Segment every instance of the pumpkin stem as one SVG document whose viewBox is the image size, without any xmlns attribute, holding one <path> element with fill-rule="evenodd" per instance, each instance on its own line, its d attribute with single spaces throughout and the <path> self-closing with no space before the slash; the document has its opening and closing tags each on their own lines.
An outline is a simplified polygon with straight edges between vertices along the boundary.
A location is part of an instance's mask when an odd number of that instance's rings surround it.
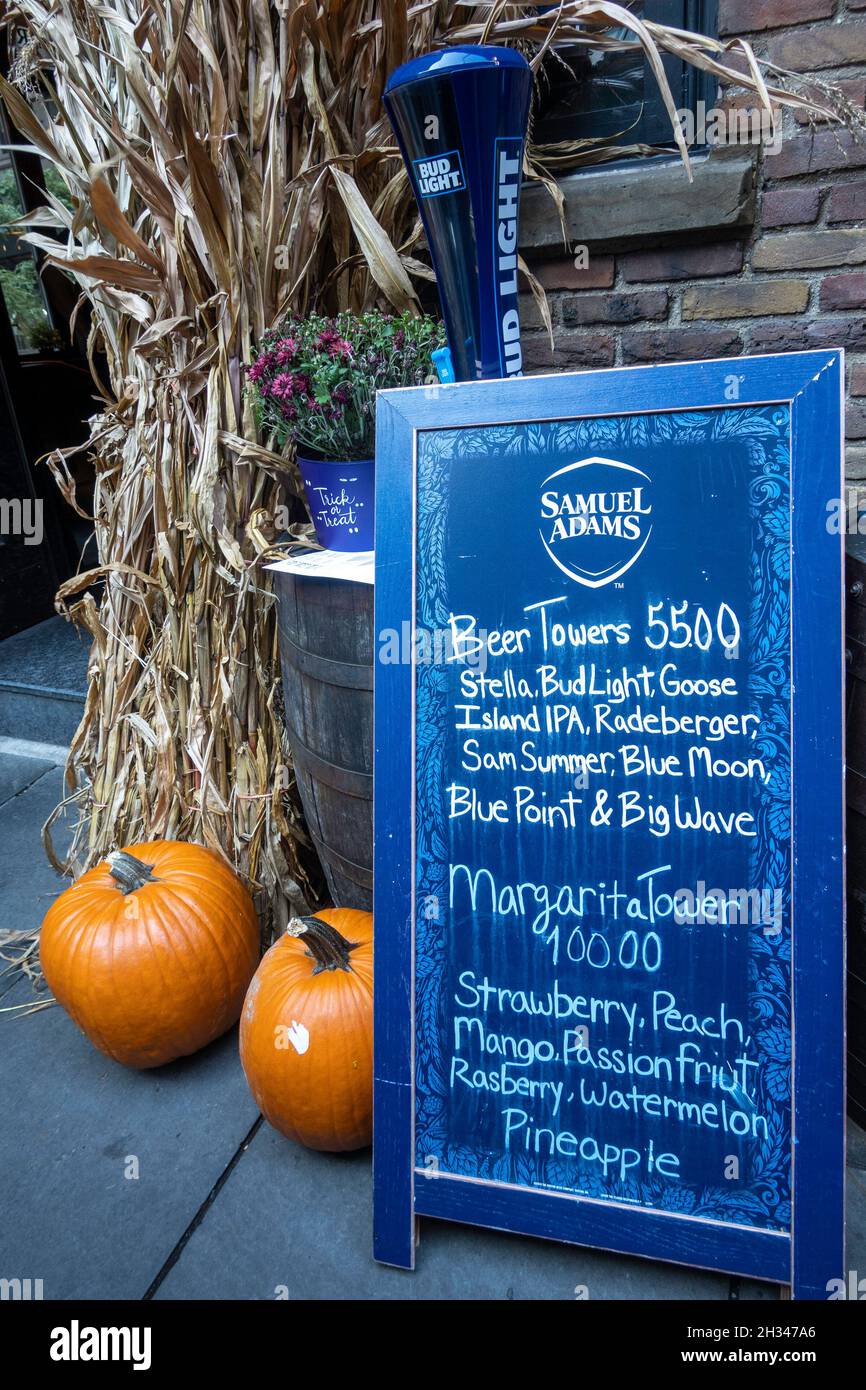
<svg viewBox="0 0 866 1390">
<path fill-rule="evenodd" d="M 349 953 L 357 947 L 359 943 L 350 942 L 330 924 L 316 916 L 292 917 L 286 929 L 286 934 L 296 937 L 304 937 L 307 953 L 317 962 L 313 974 L 317 974 L 324 970 L 342 969 L 349 972 L 352 968 L 349 959 Z"/>
<path fill-rule="evenodd" d="M 145 863 L 126 851 L 118 850 L 108 854 L 106 861 L 110 872 L 122 894 L 126 895 L 137 890 L 147 883 L 160 881 L 152 872 L 154 866 Z"/>
</svg>

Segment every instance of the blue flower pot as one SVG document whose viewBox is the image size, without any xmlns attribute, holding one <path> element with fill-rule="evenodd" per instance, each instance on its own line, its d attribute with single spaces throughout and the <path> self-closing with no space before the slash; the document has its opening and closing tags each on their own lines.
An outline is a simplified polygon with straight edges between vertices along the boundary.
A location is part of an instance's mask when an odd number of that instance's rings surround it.
<svg viewBox="0 0 866 1390">
<path fill-rule="evenodd" d="M 370 551 L 374 546 L 374 463 L 372 459 L 350 462 L 317 461 L 298 456 L 297 460 L 317 537 L 323 548 L 344 552 Z"/>
</svg>

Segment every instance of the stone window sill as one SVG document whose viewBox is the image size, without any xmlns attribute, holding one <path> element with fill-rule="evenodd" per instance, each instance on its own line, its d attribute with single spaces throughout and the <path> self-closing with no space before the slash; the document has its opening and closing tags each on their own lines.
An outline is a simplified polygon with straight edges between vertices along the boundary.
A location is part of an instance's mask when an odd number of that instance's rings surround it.
<svg viewBox="0 0 866 1390">
<path fill-rule="evenodd" d="M 582 170 L 559 180 L 566 204 L 566 222 L 570 245 L 590 244 L 599 249 L 649 244 L 659 239 L 681 234 L 734 232 L 752 226 L 755 217 L 756 153 L 739 149 L 695 156 L 692 160 L 693 180 L 690 184 L 679 157 L 637 160 L 606 168 Z M 521 252 L 533 260 L 563 254 L 562 230 L 556 206 L 543 185 L 524 186 L 521 202 Z"/>
</svg>

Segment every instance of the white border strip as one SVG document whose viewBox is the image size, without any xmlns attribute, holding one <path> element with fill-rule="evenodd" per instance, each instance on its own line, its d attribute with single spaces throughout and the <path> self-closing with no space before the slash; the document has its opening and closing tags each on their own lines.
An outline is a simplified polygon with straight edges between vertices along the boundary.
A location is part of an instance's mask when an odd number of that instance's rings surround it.
<svg viewBox="0 0 866 1390">
<path fill-rule="evenodd" d="M 47 760 L 56 765 L 64 765 L 70 752 L 66 746 L 0 736 L 0 755 L 10 755 L 16 757 Z"/>
</svg>

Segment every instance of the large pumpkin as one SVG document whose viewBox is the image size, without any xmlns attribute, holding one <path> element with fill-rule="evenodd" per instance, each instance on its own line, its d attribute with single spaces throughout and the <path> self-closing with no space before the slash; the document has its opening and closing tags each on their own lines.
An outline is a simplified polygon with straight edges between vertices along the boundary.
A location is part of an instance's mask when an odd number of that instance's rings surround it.
<svg viewBox="0 0 866 1390">
<path fill-rule="evenodd" d="M 343 1151 L 366 1147 L 372 1139 L 372 953 L 373 919 L 369 913 L 348 909 L 328 909 L 312 917 L 296 918 L 263 958 L 249 989 L 240 1020 L 240 1057 L 253 1097 L 269 1122 L 286 1136 L 316 1150 Z"/>
<path fill-rule="evenodd" d="M 232 870 L 215 852 L 195 844 L 157 840 L 112 853 L 107 860 L 86 873 L 56 900 L 43 921 L 39 952 L 46 979 L 55 996 L 94 1045 L 119 1062 L 138 1068 L 154 1067 L 194 1052 L 226 1031 L 236 1021 L 260 955 L 259 929 L 251 897 Z"/>
</svg>

